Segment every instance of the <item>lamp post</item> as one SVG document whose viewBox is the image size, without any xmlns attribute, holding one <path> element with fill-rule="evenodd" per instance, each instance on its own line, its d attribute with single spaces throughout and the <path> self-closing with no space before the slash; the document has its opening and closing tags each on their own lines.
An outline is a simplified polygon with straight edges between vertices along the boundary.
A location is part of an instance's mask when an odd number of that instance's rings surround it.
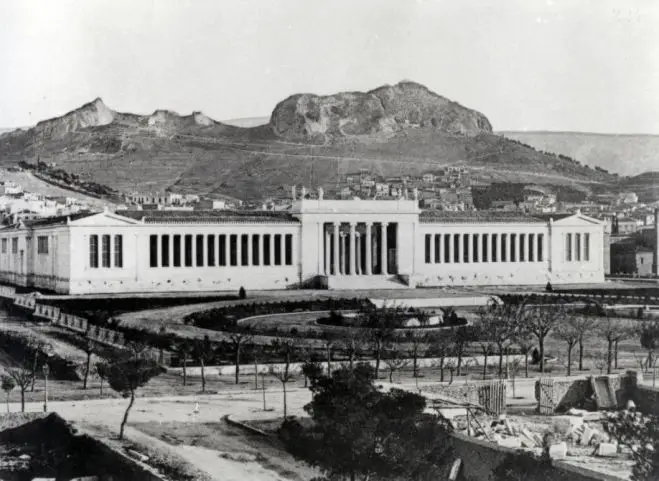
<svg viewBox="0 0 659 481">
<path fill-rule="evenodd" d="M 44 399 L 44 403 L 43 407 L 45 412 L 49 411 L 48 410 L 48 384 L 49 366 L 46 364 L 44 364 L 42 369 L 43 371 L 45 382 Z"/>
</svg>

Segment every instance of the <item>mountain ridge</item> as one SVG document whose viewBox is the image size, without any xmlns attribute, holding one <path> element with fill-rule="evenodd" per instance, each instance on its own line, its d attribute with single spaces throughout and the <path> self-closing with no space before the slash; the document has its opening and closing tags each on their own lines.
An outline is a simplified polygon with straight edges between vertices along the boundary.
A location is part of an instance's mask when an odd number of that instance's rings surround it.
<svg viewBox="0 0 659 481">
<path fill-rule="evenodd" d="M 116 189 L 152 191 L 166 189 L 210 195 L 221 194 L 247 199 L 286 194 L 286 185 L 301 184 L 334 188 L 346 173 L 364 168 L 386 177 L 418 174 L 451 165 L 468 166 L 477 182 L 515 181 L 543 184 L 571 185 L 578 189 L 608 188 L 617 179 L 610 173 L 581 165 L 568 157 L 539 152 L 524 143 L 493 134 L 490 122 L 485 115 L 439 95 L 414 82 L 402 82 L 391 86 L 387 85 L 362 93 L 339 93 L 332 95 L 294 94 L 276 104 L 268 124 L 250 127 L 240 127 L 217 121 L 198 111 L 183 115 L 163 108 L 145 115 L 118 112 L 111 109 L 99 98 L 61 116 L 43 121 L 29 129 L 0 135 L 0 162 L 7 164 L 39 160 L 57 163 L 57 167 Z"/>
</svg>

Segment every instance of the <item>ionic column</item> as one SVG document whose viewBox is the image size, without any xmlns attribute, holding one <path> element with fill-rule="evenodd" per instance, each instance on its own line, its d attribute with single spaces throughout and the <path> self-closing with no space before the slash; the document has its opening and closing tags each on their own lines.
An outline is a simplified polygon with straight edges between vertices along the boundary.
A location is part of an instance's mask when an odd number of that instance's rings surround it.
<svg viewBox="0 0 659 481">
<path fill-rule="evenodd" d="M 230 255 L 231 251 L 230 246 L 230 234 L 225 234 L 225 266 L 230 268 L 231 264 L 231 259 Z M 219 238 L 218 240 L 218 245 L 219 243 Z M 183 236 L 182 239 L 183 241 Z"/>
<path fill-rule="evenodd" d="M 269 249 L 270 253 L 270 264 L 271 266 L 275 266 L 275 234 L 271 234 L 270 237 Z"/>
<path fill-rule="evenodd" d="M 457 234 L 458 236 L 458 262 L 463 264 L 464 260 L 464 235 L 466 234 Z"/>
<path fill-rule="evenodd" d="M 515 256 L 516 262 L 521 262 L 521 240 L 522 238 L 520 234 L 516 234 L 516 238 L 515 247 L 516 254 Z"/>
<path fill-rule="evenodd" d="M 330 233 L 324 229 L 324 234 L 325 246 L 324 250 L 325 260 L 324 269 L 325 275 L 331 275 L 331 240 Z"/>
<path fill-rule="evenodd" d="M 339 272 L 343 275 L 347 274 L 346 269 L 346 232 L 340 232 L 339 237 L 339 258 L 340 262 L 339 263 Z"/>
<path fill-rule="evenodd" d="M 333 223 L 333 248 L 334 252 L 333 267 L 333 275 L 340 275 L 340 270 L 339 268 L 340 264 L 339 260 L 340 254 L 340 248 L 339 244 L 340 240 L 339 229 L 339 223 Z"/>
<path fill-rule="evenodd" d="M 285 266 L 286 264 L 286 255 L 285 257 L 286 249 L 286 235 L 282 233 L 281 237 L 280 246 L 280 259 L 281 261 L 280 265 Z M 294 244 L 295 243 L 291 242 L 291 257 L 294 263 Z"/>
<path fill-rule="evenodd" d="M 248 234 L 247 237 L 247 263 L 248 267 L 253 265 L 253 261 L 252 254 L 253 254 L 252 250 L 253 234 Z"/>
<path fill-rule="evenodd" d="M 350 275 L 356 275 L 357 271 L 356 269 L 357 265 L 356 260 L 356 223 L 350 223 L 349 231 L 348 244 L 348 250 L 349 266 L 347 270 Z"/>
<path fill-rule="evenodd" d="M 387 238 L 387 227 L 388 223 L 382 221 L 381 226 L 381 274 L 388 274 L 388 267 L 387 262 L 388 254 L 387 249 L 388 251 Z"/>
<path fill-rule="evenodd" d="M 372 224 L 370 223 L 366 223 L 366 248 L 365 255 L 366 259 L 365 266 L 365 271 L 366 275 L 371 275 L 372 273 Z"/>
<path fill-rule="evenodd" d="M 435 265 L 438 261 L 437 256 L 438 258 L 438 252 L 436 248 L 436 244 L 438 241 L 438 234 L 431 234 L 431 238 L 429 249 L 430 247 L 431 253 L 431 262 Z"/>
</svg>

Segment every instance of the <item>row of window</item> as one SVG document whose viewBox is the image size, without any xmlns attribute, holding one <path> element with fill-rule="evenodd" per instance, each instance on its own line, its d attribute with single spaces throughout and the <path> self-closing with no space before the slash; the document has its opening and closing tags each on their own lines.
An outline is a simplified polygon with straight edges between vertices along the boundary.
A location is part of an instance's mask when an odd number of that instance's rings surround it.
<svg viewBox="0 0 659 481">
<path fill-rule="evenodd" d="M 89 264 L 90 268 L 109 268 L 113 267 L 118 268 L 123 268 L 123 235 L 113 235 L 105 234 L 103 235 L 90 235 L 89 240 Z M 100 251 L 99 248 L 99 238 L 100 240 Z"/>
<path fill-rule="evenodd" d="M 451 233 L 447 234 L 425 234 L 425 263 L 467 263 L 490 262 L 542 262 L 544 258 L 544 234 L 538 234 L 456 234 Z"/>
<path fill-rule="evenodd" d="M 565 261 L 570 262 L 590 261 L 590 233 L 567 233 L 565 236 Z"/>
<path fill-rule="evenodd" d="M 261 234 L 197 235 L 177 235 L 150 235 L 150 267 L 203 267 L 224 266 L 246 266 L 293 265 L 293 234 Z"/>
<path fill-rule="evenodd" d="M 49 250 L 49 238 L 46 236 L 37 236 L 37 254 L 48 254 Z M 16 237 L 11 238 L 11 254 L 17 254 L 19 249 L 18 248 L 19 239 Z M 1 241 L 0 252 L 3 254 L 7 254 L 8 252 L 9 239 L 3 238 Z"/>
</svg>

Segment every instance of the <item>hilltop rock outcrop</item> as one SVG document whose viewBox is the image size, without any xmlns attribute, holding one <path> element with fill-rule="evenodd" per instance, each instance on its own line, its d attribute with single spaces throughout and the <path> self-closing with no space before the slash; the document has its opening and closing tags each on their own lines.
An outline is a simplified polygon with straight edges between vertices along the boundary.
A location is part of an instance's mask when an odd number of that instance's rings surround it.
<svg viewBox="0 0 659 481">
<path fill-rule="evenodd" d="M 348 92 L 325 96 L 310 94 L 299 94 L 291 96 L 278 104 L 272 113 L 270 124 L 275 135 L 291 140 L 316 140 L 325 141 L 335 137 L 343 137 L 392 132 L 411 127 L 429 128 L 452 134 L 468 136 L 492 132 L 492 127 L 488 119 L 482 114 L 443 97 L 431 91 L 424 86 L 413 82 L 401 82 L 393 86 L 383 86 L 369 92 Z"/>
<path fill-rule="evenodd" d="M 32 134 L 52 138 L 59 138 L 67 134 L 83 128 L 103 126 L 111 123 L 115 120 L 116 113 L 105 105 L 102 99 L 99 98 L 59 117 L 54 118 L 39 122 L 33 129 Z"/>
</svg>

